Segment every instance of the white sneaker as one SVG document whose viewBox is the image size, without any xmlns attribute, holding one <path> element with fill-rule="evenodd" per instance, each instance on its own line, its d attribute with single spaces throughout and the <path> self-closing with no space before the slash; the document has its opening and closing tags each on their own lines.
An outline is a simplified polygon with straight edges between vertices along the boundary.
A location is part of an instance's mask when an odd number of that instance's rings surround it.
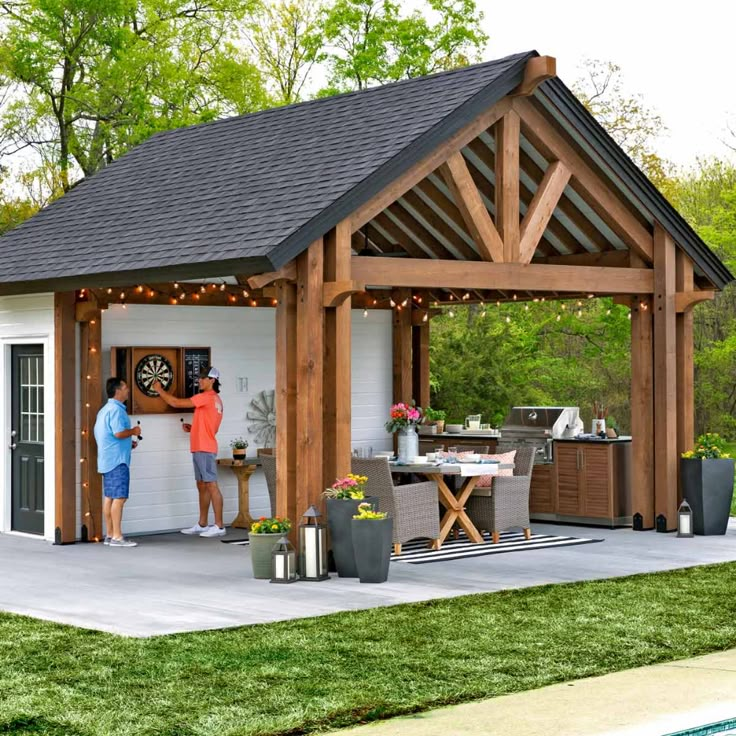
<svg viewBox="0 0 736 736">
<path fill-rule="evenodd" d="M 189 528 L 182 529 L 180 533 L 187 535 L 198 535 L 210 528 L 207 526 L 202 526 L 197 522 L 195 525 Z"/>
<path fill-rule="evenodd" d="M 218 537 L 226 535 L 226 531 L 225 527 L 221 528 L 215 525 L 211 525 L 206 530 L 201 532 L 198 536 L 207 538 L 214 537 Z"/>
</svg>

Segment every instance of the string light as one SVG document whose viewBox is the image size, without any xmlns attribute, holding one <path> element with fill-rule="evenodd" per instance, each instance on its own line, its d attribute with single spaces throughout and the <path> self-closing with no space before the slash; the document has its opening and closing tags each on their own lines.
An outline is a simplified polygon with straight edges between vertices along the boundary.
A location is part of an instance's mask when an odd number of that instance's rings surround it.
<svg viewBox="0 0 736 736">
<path fill-rule="evenodd" d="M 249 296 L 249 292 L 247 290 L 243 290 L 243 296 L 244 298 L 248 298 Z"/>
<path fill-rule="evenodd" d="M 579 319 L 582 315 L 582 311 L 580 308 L 577 312 L 577 316 Z"/>
<path fill-rule="evenodd" d="M 149 290 L 148 295 L 149 298 L 153 298 L 155 296 L 155 292 L 153 290 Z"/>
<path fill-rule="evenodd" d="M 496 306 L 500 308 L 501 304 L 500 300 L 497 300 L 496 302 Z"/>
<path fill-rule="evenodd" d="M 127 309 L 127 305 L 123 303 L 122 305 L 122 309 L 125 310 Z"/>
<path fill-rule="evenodd" d="M 396 306 L 396 302 L 392 299 L 394 298 L 390 298 L 389 303 L 391 308 L 393 308 Z"/>
<path fill-rule="evenodd" d="M 124 291 L 120 293 L 120 297 L 118 297 L 122 300 L 124 300 L 126 295 L 125 296 L 125 292 Z"/>
<path fill-rule="evenodd" d="M 186 296 L 187 295 L 183 292 L 179 295 L 179 298 L 180 300 L 184 300 Z"/>
<path fill-rule="evenodd" d="M 428 318 L 429 318 L 428 312 L 425 312 L 422 317 L 422 322 L 424 323 L 428 322 Z"/>
<path fill-rule="evenodd" d="M 525 304 L 525 311 L 529 311 L 529 305 L 527 304 Z"/>
<path fill-rule="evenodd" d="M 505 318 L 505 320 L 508 324 L 509 323 L 511 322 L 511 318 L 508 314 Z"/>
<path fill-rule="evenodd" d="M 515 292 L 512 297 L 512 298 L 515 302 L 517 299 L 517 295 Z"/>
<path fill-rule="evenodd" d="M 405 308 L 407 306 L 408 302 L 408 297 L 401 302 L 401 306 Z"/>
<path fill-rule="evenodd" d="M 277 299 L 273 299 L 273 305 L 276 306 L 278 305 L 278 301 Z M 232 300 L 235 301 L 235 299 Z"/>
<path fill-rule="evenodd" d="M 108 287 L 106 291 L 107 291 L 107 294 L 112 294 L 112 288 Z"/>
<path fill-rule="evenodd" d="M 560 305 L 561 310 L 565 310 L 567 307 L 565 303 L 563 301 Z"/>
<path fill-rule="evenodd" d="M 449 298 L 450 300 L 454 300 L 455 298 L 453 294 L 450 294 Z"/>
<path fill-rule="evenodd" d="M 170 303 L 173 305 L 177 304 L 178 302 L 176 298 L 172 296 L 170 299 Z"/>
<path fill-rule="evenodd" d="M 142 285 L 138 285 L 136 288 L 136 290 L 138 293 L 142 293 L 144 291 L 144 287 Z"/>
<path fill-rule="evenodd" d="M 174 282 L 173 287 L 174 285 L 174 289 L 178 289 L 179 288 L 179 284 L 178 282 Z"/>
<path fill-rule="evenodd" d="M 577 301 L 577 306 L 580 307 L 582 307 L 582 301 L 580 300 Z"/>
<path fill-rule="evenodd" d="M 224 282 L 219 286 L 220 291 L 225 291 L 226 286 Z"/>
<path fill-rule="evenodd" d="M 373 304 L 374 306 L 377 305 L 377 300 L 375 299 L 373 299 Z"/>
<path fill-rule="evenodd" d="M 464 300 L 468 300 L 470 298 L 470 294 L 466 292 L 463 296 L 462 299 Z"/>
<path fill-rule="evenodd" d="M 595 295 L 593 293 L 589 293 L 587 298 L 590 299 L 594 298 Z"/>
<path fill-rule="evenodd" d="M 364 308 L 363 313 L 363 317 L 366 318 L 368 317 L 368 309 L 366 308 Z"/>
<path fill-rule="evenodd" d="M 255 299 L 251 300 L 251 305 L 252 307 L 256 307 L 257 305 L 257 303 Z"/>
<path fill-rule="evenodd" d="M 454 318 L 455 314 L 453 310 L 451 308 L 448 312 L 448 316 L 452 318 Z"/>
<path fill-rule="evenodd" d="M 193 293 L 192 296 L 195 301 L 199 301 L 200 299 L 200 295 L 197 293 Z"/>
<path fill-rule="evenodd" d="M 485 317 L 487 313 L 485 309 L 481 312 L 480 316 L 482 317 Z"/>
<path fill-rule="evenodd" d="M 561 319 L 561 315 L 559 314 L 557 314 L 556 318 L 556 322 L 557 321 L 559 322 Z"/>
<path fill-rule="evenodd" d="M 610 308 L 606 310 L 606 315 L 610 315 L 611 314 L 611 310 Z"/>
</svg>

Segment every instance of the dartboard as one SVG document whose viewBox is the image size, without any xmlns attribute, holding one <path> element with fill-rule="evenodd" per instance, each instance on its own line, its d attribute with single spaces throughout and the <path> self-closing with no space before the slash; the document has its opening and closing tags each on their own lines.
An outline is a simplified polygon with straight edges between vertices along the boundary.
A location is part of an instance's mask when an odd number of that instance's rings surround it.
<svg viewBox="0 0 736 736">
<path fill-rule="evenodd" d="M 159 354 L 150 354 L 143 357 L 138 363 L 135 370 L 135 380 L 138 387 L 145 395 L 153 397 L 158 394 L 150 388 L 154 381 L 159 381 L 165 390 L 169 389 L 173 381 L 174 376 L 172 366 L 168 359 Z"/>
</svg>

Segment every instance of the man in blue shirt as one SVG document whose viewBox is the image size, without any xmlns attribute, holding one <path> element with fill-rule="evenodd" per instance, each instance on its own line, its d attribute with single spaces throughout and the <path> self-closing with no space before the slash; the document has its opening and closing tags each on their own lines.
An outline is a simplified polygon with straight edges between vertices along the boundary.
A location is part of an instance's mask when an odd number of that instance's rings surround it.
<svg viewBox="0 0 736 736">
<path fill-rule="evenodd" d="M 131 438 L 140 436 L 141 432 L 140 427 L 131 428 L 130 420 L 124 403 L 129 397 L 129 387 L 125 381 L 116 377 L 107 379 L 106 388 L 108 400 L 98 413 L 94 429 L 94 435 L 98 446 L 97 469 L 103 476 L 104 503 L 103 510 L 106 526 L 105 544 L 114 547 L 136 547 L 137 543 L 123 537 L 121 527 L 123 507 L 129 495 L 129 468 L 132 448 L 138 444 Z"/>
</svg>

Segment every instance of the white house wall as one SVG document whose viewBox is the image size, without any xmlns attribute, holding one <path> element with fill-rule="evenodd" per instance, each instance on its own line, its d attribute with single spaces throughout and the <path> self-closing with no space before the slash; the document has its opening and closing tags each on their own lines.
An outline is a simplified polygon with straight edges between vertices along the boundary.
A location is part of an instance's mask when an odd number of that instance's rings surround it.
<svg viewBox="0 0 736 736">
<path fill-rule="evenodd" d="M 53 294 L 36 294 L 0 298 L 0 342 L 2 346 L 2 357 L 0 364 L 0 411 L 3 429 L 0 457 L 0 476 L 2 483 L 0 494 L 0 532 L 11 531 L 11 451 L 8 446 L 10 441 L 11 419 L 10 383 L 11 377 L 11 345 L 16 344 L 44 344 L 44 403 L 45 421 L 44 492 L 45 520 L 44 537 L 51 541 L 54 537 L 55 455 L 54 409 L 55 405 L 54 338 L 54 303 Z"/>
<path fill-rule="evenodd" d="M 254 435 L 248 433 L 246 415 L 251 400 L 262 390 L 273 390 L 275 385 L 275 309 L 171 306 L 114 305 L 102 315 L 103 377 L 110 377 L 110 347 L 115 346 L 211 346 L 212 362 L 221 372 L 224 418 L 218 437 L 221 457 L 230 456 L 229 440 L 242 434 L 249 442 L 248 454 L 256 454 Z M 191 421 L 191 413 L 132 416 L 134 423 L 140 419 L 144 440 L 134 452 L 131 470 L 131 494 L 124 513 L 124 532 L 131 534 L 177 529 L 195 523 L 198 513 L 188 436 L 181 430 L 181 419 Z M 391 448 L 390 438 L 383 429 L 392 396 L 391 312 L 375 310 L 365 319 L 360 311 L 353 311 L 353 340 L 352 383 L 353 405 L 352 434 L 354 447 Z M 225 522 L 230 523 L 237 511 L 237 483 L 229 468 L 218 468 L 218 479 L 225 501 Z M 262 472 L 257 471 L 251 479 L 251 514 L 256 517 L 270 513 L 268 497 Z"/>
</svg>

